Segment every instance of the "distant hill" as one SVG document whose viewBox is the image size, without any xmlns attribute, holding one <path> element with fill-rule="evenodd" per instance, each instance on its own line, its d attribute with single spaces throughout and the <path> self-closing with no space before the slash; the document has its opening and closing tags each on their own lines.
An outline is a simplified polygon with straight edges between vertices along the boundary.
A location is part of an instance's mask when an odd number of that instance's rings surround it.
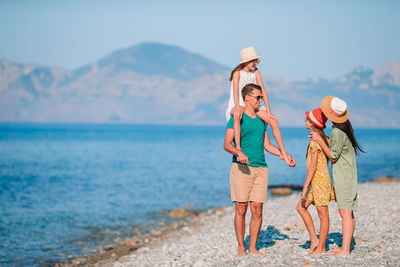
<svg viewBox="0 0 400 267">
<path fill-rule="evenodd" d="M 216 62 L 178 47 L 157 43 L 145 43 L 116 51 L 97 61 L 72 71 L 51 67 L 22 64 L 0 59 L 0 121 L 19 122 L 87 122 L 173 124 L 225 125 L 224 113 L 229 95 L 230 84 L 228 80 L 230 69 Z M 400 63 L 392 62 L 375 70 L 365 67 L 358 67 L 332 80 L 317 78 L 305 78 L 290 82 L 266 75 L 262 78 L 267 87 L 273 113 L 279 118 L 281 125 L 296 126 L 304 124 L 304 111 L 317 107 L 324 95 L 336 95 L 346 100 L 349 104 L 352 123 L 360 127 L 400 127 Z"/>
</svg>

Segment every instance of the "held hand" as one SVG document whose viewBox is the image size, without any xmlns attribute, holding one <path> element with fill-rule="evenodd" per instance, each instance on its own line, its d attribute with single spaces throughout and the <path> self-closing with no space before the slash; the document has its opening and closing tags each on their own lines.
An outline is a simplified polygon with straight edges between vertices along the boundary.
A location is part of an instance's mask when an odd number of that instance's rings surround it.
<svg viewBox="0 0 400 267">
<path fill-rule="evenodd" d="M 243 108 L 242 106 L 235 106 L 232 111 L 232 115 L 233 115 L 235 119 L 241 119 L 243 114 L 244 109 Z"/>
<path fill-rule="evenodd" d="M 304 189 L 303 189 L 300 195 L 300 197 L 302 200 L 306 200 L 306 197 L 305 196 L 307 191 Z"/>
<path fill-rule="evenodd" d="M 282 155 L 283 159 L 289 167 L 295 167 L 296 163 L 295 159 L 288 153 L 285 154 L 287 155 Z"/>
<path fill-rule="evenodd" d="M 312 138 L 312 140 L 317 142 L 319 143 L 323 142 L 322 138 L 321 137 L 318 133 L 314 132 L 310 132 L 312 133 L 308 136 L 309 139 Z"/>
<path fill-rule="evenodd" d="M 238 161 L 243 164 L 249 164 L 249 161 L 247 156 L 241 151 L 238 153 L 237 160 Z"/>
</svg>

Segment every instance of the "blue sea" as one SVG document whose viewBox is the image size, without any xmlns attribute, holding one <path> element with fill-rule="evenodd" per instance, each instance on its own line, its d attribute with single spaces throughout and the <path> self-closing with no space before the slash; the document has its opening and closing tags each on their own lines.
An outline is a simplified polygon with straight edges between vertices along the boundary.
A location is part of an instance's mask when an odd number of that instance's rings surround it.
<svg viewBox="0 0 400 267">
<path fill-rule="evenodd" d="M 64 261 L 66 255 L 82 255 L 97 247 L 108 243 L 119 235 L 127 237 L 146 231 L 161 220 L 169 220 L 160 211 L 185 207 L 201 210 L 230 205 L 229 176 L 231 156 L 223 150 L 225 127 L 83 124 L 10 124 L 2 123 L 0 129 L 0 265 L 25 266 Z M 357 138 L 366 153 L 357 158 L 359 182 L 366 182 L 383 174 L 400 176 L 400 130 L 380 129 L 355 129 Z M 295 157 L 298 166 L 289 169 L 278 157 L 266 154 L 266 159 L 269 166 L 269 181 L 270 185 L 285 184 L 302 185 L 306 175 L 305 158 L 308 130 L 300 128 L 281 128 L 286 149 Z"/>
</svg>

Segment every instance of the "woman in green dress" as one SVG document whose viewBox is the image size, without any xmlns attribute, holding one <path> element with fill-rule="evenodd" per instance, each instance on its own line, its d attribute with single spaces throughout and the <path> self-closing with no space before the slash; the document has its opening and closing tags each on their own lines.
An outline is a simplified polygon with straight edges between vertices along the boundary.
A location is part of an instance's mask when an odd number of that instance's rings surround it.
<svg viewBox="0 0 400 267">
<path fill-rule="evenodd" d="M 318 134 L 312 133 L 312 139 L 318 142 L 325 154 L 332 161 L 332 170 L 335 193 L 340 215 L 342 219 L 342 229 L 343 235 L 342 246 L 330 252 L 338 256 L 346 255 L 350 254 L 351 243 L 355 227 L 355 220 L 353 211 L 357 208 L 357 172 L 355 155 L 359 152 L 364 152 L 357 143 L 352 126 L 349 120 L 349 113 L 347 109 L 347 104 L 342 100 L 336 97 L 328 96 L 321 101 L 321 108 L 326 117 L 333 122 L 329 146 L 329 148 Z"/>
</svg>

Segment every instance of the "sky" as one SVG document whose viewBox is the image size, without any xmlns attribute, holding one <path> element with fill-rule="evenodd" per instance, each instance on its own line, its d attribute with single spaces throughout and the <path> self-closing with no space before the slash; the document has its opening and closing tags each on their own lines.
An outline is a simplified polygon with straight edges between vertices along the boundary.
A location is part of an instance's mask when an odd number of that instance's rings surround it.
<svg viewBox="0 0 400 267">
<path fill-rule="evenodd" d="M 198 1 L 134 1 L 72 0 L 68 1 L 52 0 L 1 0 L 0 5 L 0 58 L 21 63 L 30 63 L 48 66 L 56 66 L 71 70 L 95 61 L 118 49 L 132 46 L 144 42 L 157 42 L 175 45 L 214 60 L 232 69 L 239 63 L 239 53 L 242 48 L 253 45 L 261 57 L 260 69 L 263 75 L 277 76 L 290 81 L 303 77 L 313 77 L 334 78 L 359 66 L 366 66 L 375 69 L 394 60 L 400 62 L 400 18 L 400 1 L 379 0 L 349 1 L 284 1 L 210 1 L 206 0 Z"/>
</svg>

